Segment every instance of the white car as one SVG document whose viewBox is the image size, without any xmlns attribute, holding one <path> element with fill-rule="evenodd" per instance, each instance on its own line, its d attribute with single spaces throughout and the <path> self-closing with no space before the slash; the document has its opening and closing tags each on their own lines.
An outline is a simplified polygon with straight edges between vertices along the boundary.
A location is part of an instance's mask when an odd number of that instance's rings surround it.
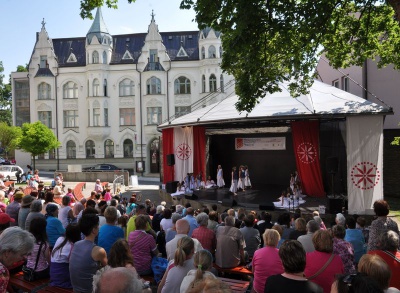
<svg viewBox="0 0 400 293">
<path fill-rule="evenodd" d="M 3 165 L 1 166 L 0 167 L 0 173 L 4 175 L 4 181 L 17 180 L 15 172 L 16 173 L 19 169 L 21 173 L 20 172 L 21 176 L 24 172 L 22 168 L 18 166 L 14 165 Z"/>
</svg>

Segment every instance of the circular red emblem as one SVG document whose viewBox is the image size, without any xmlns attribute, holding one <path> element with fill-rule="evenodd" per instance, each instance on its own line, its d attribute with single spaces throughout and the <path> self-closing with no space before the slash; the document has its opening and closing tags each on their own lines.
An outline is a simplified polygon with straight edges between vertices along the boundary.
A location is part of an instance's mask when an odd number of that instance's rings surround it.
<svg viewBox="0 0 400 293">
<path fill-rule="evenodd" d="M 191 155 L 192 151 L 188 144 L 184 143 L 183 143 L 179 145 L 178 145 L 175 151 L 176 154 L 179 159 L 183 160 L 187 160 Z"/>
<path fill-rule="evenodd" d="M 351 179 L 354 185 L 358 188 L 363 189 L 361 190 L 366 190 L 374 188 L 378 183 L 380 179 L 380 171 L 378 170 L 376 165 L 370 162 L 360 162 L 353 167 L 351 171 Z"/>
<path fill-rule="evenodd" d="M 301 162 L 306 163 L 304 164 L 309 164 L 314 162 L 316 158 L 317 154 L 317 152 L 315 148 L 312 143 L 306 142 L 302 142 L 297 148 L 297 154 Z"/>
</svg>

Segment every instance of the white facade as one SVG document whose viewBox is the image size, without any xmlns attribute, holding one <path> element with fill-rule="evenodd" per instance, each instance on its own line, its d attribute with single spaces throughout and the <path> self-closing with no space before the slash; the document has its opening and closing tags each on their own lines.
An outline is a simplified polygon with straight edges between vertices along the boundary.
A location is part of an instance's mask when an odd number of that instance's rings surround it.
<svg viewBox="0 0 400 293">
<path fill-rule="evenodd" d="M 219 66 L 222 52 L 220 34 L 211 29 L 193 32 L 160 33 L 153 17 L 140 48 L 136 46 L 143 38 L 143 34 L 113 36 L 108 33 L 99 8 L 94 21 L 85 39 L 81 38 L 61 39 L 50 39 L 43 23 L 29 63 L 29 73 L 12 73 L 13 91 L 13 123 L 18 126 L 25 122 L 33 122 L 40 120 L 53 130 L 61 144 L 60 148 L 38 157 L 35 165 L 42 170 L 66 170 L 69 164 L 80 164 L 84 167 L 100 163 L 109 163 L 125 169 L 135 169 L 137 162 L 144 161 L 144 173 L 158 173 L 160 169 L 160 139 L 161 133 L 157 131 L 157 125 L 173 116 L 194 110 L 193 103 L 200 101 L 200 106 L 223 100 L 230 92 L 224 92 L 222 85 L 232 81 L 233 77 L 223 73 Z M 18 82 L 30 85 L 28 99 L 18 91 Z M 197 39 L 196 46 L 190 45 Z M 29 109 L 25 106 L 29 100 Z M 201 55 L 203 46 L 205 54 Z"/>
</svg>

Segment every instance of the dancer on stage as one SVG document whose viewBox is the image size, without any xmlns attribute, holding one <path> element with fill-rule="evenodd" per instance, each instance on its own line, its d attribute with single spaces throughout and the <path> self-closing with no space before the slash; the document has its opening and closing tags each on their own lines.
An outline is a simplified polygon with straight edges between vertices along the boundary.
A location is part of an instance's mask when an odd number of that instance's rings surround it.
<svg viewBox="0 0 400 293">
<path fill-rule="evenodd" d="M 218 165 L 217 172 L 217 184 L 218 188 L 220 188 L 224 187 L 225 183 L 223 177 L 223 171 L 221 165 Z"/>
<path fill-rule="evenodd" d="M 245 185 L 244 183 L 245 188 L 250 188 L 252 187 L 251 182 L 249 177 L 249 173 L 248 166 L 244 166 L 245 170 Z"/>
<path fill-rule="evenodd" d="M 294 173 L 291 173 L 290 176 L 290 181 L 289 185 L 291 190 L 295 189 L 294 188 L 295 182 L 295 178 Z"/>
<path fill-rule="evenodd" d="M 239 189 L 237 190 L 242 189 L 244 192 L 245 188 L 245 170 L 243 165 L 242 164 L 239 168 L 239 177 L 237 189 Z"/>
<path fill-rule="evenodd" d="M 238 172 L 236 168 L 237 167 L 233 167 L 232 169 L 231 176 L 231 185 L 230 190 L 236 197 L 237 193 L 237 188 L 239 176 Z"/>
</svg>

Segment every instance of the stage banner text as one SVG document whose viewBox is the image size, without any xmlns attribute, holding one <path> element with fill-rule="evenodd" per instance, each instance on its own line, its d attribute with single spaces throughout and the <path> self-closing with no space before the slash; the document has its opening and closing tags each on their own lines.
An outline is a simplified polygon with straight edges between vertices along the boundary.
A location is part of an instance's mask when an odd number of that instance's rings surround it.
<svg viewBox="0 0 400 293">
<path fill-rule="evenodd" d="M 286 142 L 285 137 L 260 137 L 256 138 L 235 138 L 235 149 L 238 150 L 285 150 L 286 148 Z"/>
</svg>

